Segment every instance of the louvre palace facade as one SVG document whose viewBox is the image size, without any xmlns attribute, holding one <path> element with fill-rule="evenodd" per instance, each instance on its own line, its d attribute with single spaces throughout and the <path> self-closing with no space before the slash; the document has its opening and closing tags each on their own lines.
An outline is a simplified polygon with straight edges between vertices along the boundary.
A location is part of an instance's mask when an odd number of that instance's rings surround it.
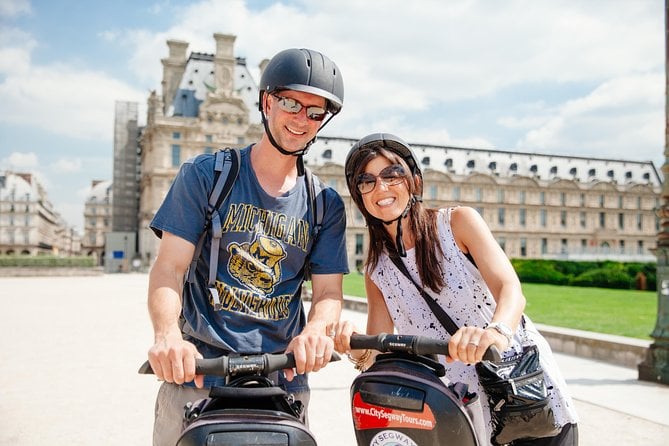
<svg viewBox="0 0 669 446">
<path fill-rule="evenodd" d="M 469 205 L 478 210 L 509 257 L 577 259 L 581 260 L 610 259 L 625 261 L 654 261 L 653 250 L 659 228 L 654 209 L 658 208 L 662 179 L 652 162 L 642 162 L 419 144 L 409 141 L 419 159 L 424 175 L 424 201 L 430 206 Z M 159 241 L 147 227 L 162 201 L 181 163 L 192 156 L 231 146 L 242 147 L 259 139 L 262 133 L 258 103 L 258 88 L 243 59 L 234 57 L 234 35 L 215 34 L 216 54 L 187 53 L 188 42 L 168 40 L 169 56 L 161 60 L 163 67 L 162 93 L 152 91 L 148 99 L 147 125 L 140 133 L 141 172 L 139 186 L 138 253 L 147 267 L 157 253 Z M 337 190 L 343 196 L 347 209 L 347 243 L 351 270 L 359 269 L 364 259 L 367 234 L 363 219 L 348 194 L 343 173 L 344 158 L 357 139 L 320 136 L 305 157 L 305 162 L 324 182 Z M 393 129 L 370 129 L 370 133 L 377 131 L 389 131 Z"/>
</svg>

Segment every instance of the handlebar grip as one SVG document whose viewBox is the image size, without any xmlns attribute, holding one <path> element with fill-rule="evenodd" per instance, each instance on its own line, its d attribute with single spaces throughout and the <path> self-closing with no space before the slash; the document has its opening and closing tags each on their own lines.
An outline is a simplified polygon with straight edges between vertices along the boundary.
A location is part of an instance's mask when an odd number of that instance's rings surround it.
<svg viewBox="0 0 669 446">
<path fill-rule="evenodd" d="M 196 359 L 196 365 L 195 369 L 197 375 L 213 375 L 224 376 L 228 373 L 229 369 L 230 358 L 226 356 L 221 356 L 223 357 L 211 358 Z"/>
<path fill-rule="evenodd" d="M 351 349 L 359 350 L 364 349 L 369 349 L 376 350 L 380 352 L 406 352 L 418 355 L 439 354 L 449 356 L 448 341 L 417 335 L 391 335 L 384 333 L 377 335 L 371 335 L 353 334 L 350 339 L 350 343 Z M 483 360 L 499 363 L 502 357 L 498 349 L 493 344 L 484 353 Z"/>
<path fill-rule="evenodd" d="M 280 354 L 266 355 L 265 362 L 266 362 L 265 373 L 271 373 L 278 370 L 286 369 L 295 367 L 295 359 L 293 353 L 289 353 L 285 354 Z"/>
<path fill-rule="evenodd" d="M 152 368 L 148 360 L 141 365 L 138 371 L 139 374 L 152 374 L 154 373 Z"/>
<path fill-rule="evenodd" d="M 494 363 L 498 363 L 502 361 L 502 357 L 501 354 L 495 345 L 490 345 L 486 351 L 483 356 L 483 360 L 489 361 Z"/>
<path fill-rule="evenodd" d="M 265 358 L 266 364 L 263 372 L 268 374 L 275 371 L 295 367 L 295 359 L 293 353 L 288 353 L 284 354 L 267 354 L 263 355 Z M 341 356 L 337 352 L 333 351 L 330 360 L 331 362 L 340 360 Z"/>
<path fill-rule="evenodd" d="M 420 336 L 416 336 L 414 342 L 414 348 L 413 346 L 414 353 L 423 355 L 430 354 L 439 354 L 447 356 L 449 355 L 448 345 L 448 341 Z"/>
<path fill-rule="evenodd" d="M 406 352 L 419 355 L 432 354 L 437 354 L 448 355 L 448 342 L 428 337 L 412 335 L 401 335 L 381 333 L 377 335 L 367 335 L 355 334 L 350 337 L 350 345 L 352 349 L 372 349 L 381 352 Z"/>
<path fill-rule="evenodd" d="M 267 354 L 249 355 L 236 357 L 223 356 L 215 358 L 196 359 L 196 374 L 201 375 L 207 375 L 224 376 L 241 373 L 263 373 L 268 374 L 278 370 L 295 367 L 295 360 L 292 353 L 286 353 L 282 354 Z M 140 374 L 154 374 L 149 361 L 145 361 L 137 372 Z M 330 361 L 337 361 L 342 358 L 337 352 L 333 352 Z"/>
<path fill-rule="evenodd" d="M 383 351 L 379 349 L 382 347 L 387 336 L 387 333 L 382 333 L 378 335 L 373 335 L 353 334 L 350 339 L 350 345 L 351 349 L 360 350 L 365 349 L 369 349 Z"/>
</svg>

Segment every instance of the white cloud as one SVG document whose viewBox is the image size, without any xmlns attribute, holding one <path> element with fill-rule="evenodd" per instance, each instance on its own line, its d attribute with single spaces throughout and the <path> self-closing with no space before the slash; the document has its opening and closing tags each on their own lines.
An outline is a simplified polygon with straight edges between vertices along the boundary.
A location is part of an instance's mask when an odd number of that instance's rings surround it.
<svg viewBox="0 0 669 446">
<path fill-rule="evenodd" d="M 8 157 L 1 159 L 0 164 L 3 168 L 15 171 L 23 171 L 35 168 L 39 165 L 37 153 L 36 155 L 34 152 L 23 153 L 25 152 L 12 152 Z"/>
<path fill-rule="evenodd" d="M 54 133 L 78 139 L 101 139 L 111 141 L 113 130 L 114 104 L 116 100 L 145 101 L 145 94 L 103 73 L 61 64 L 39 66 L 32 64 L 20 72 L 9 72 L 0 86 L 0 102 L 3 106 L 0 110 L 0 121 L 12 124 L 36 126 Z"/>
<path fill-rule="evenodd" d="M 31 6 L 29 0 L 2 0 L 0 3 L 0 17 L 7 18 L 15 17 L 23 14 L 27 14 L 31 13 Z"/>
<path fill-rule="evenodd" d="M 30 34 L 20 29 L 7 27 L 0 32 L 0 122 L 16 125 L 35 126 L 54 133 L 80 139 L 96 139 L 111 140 L 113 129 L 114 103 L 117 100 L 132 100 L 145 103 L 145 93 L 112 77 L 105 73 L 62 62 L 41 65 L 33 63 L 31 55 L 38 44 Z"/>
<path fill-rule="evenodd" d="M 63 174 L 80 172 L 82 165 L 82 160 L 77 158 L 75 159 L 60 159 L 58 160 L 50 166 L 51 170 L 57 173 Z"/>
<path fill-rule="evenodd" d="M 518 143 L 519 148 L 537 151 L 557 151 L 581 156 L 586 151 L 592 156 L 653 160 L 658 160 L 663 144 L 663 96 L 664 78 L 659 73 L 621 77 L 603 83 L 586 96 L 565 103 L 543 124 L 529 131 Z"/>
</svg>

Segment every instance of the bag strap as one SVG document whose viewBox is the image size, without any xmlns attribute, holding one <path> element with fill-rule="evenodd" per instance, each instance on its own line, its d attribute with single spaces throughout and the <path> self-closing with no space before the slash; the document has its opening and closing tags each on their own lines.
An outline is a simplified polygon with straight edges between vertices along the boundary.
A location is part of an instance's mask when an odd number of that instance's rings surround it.
<svg viewBox="0 0 669 446">
<path fill-rule="evenodd" d="M 401 273 L 409 279 L 420 293 L 435 316 L 452 337 L 458 329 L 458 327 L 451 318 L 435 300 L 434 298 L 425 292 L 423 288 L 419 286 L 411 276 L 401 259 L 395 255 L 389 254 L 389 257 Z"/>
<path fill-rule="evenodd" d="M 321 201 L 321 206 L 318 206 L 314 177 L 310 169 L 305 167 L 304 170 L 305 182 L 310 210 L 312 227 L 312 237 L 314 245 L 321 229 L 324 215 L 325 203 L 325 193 L 320 193 Z M 310 264 L 311 250 L 306 257 L 303 269 L 303 274 L 304 280 L 311 280 L 311 271 Z"/>
<path fill-rule="evenodd" d="M 433 297 L 426 293 L 423 288 L 419 286 L 409 273 L 406 267 L 402 261 L 398 256 L 390 255 L 388 256 L 402 274 L 403 273 L 413 284 L 427 303 L 434 315 L 451 336 L 458 330 L 458 327 L 440 305 L 435 301 Z M 525 316 L 523 313 L 520 320 L 520 326 L 524 328 L 525 326 Z M 472 257 L 472 263 L 476 266 L 474 262 Z"/>
<path fill-rule="evenodd" d="M 227 148 L 217 152 L 215 156 L 214 171 L 215 169 L 214 186 L 209 197 L 205 225 L 198 241 L 189 269 L 187 282 L 194 283 L 194 276 L 196 268 L 208 230 L 212 228 L 212 241 L 210 255 L 208 285 L 214 304 L 220 304 L 220 298 L 214 285 L 215 281 L 222 226 L 219 214 L 217 210 L 230 193 L 239 173 L 240 167 L 240 153 L 238 148 Z"/>
</svg>

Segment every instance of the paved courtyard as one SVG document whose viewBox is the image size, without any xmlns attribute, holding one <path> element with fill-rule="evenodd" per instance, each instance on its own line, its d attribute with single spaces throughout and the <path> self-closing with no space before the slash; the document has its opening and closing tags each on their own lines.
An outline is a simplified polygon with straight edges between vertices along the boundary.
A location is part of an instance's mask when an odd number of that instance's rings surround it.
<svg viewBox="0 0 669 446">
<path fill-rule="evenodd" d="M 0 340 L 0 445 L 151 445 L 152 410 L 158 383 L 152 376 L 141 376 L 136 373 L 152 341 L 152 333 L 146 307 L 147 276 L 143 274 L 120 274 L 88 277 L 0 278 L 0 311 L 4 333 Z M 573 393 L 581 419 L 581 446 L 619 444 L 652 446 L 669 444 L 669 387 L 636 381 L 636 370 L 558 354 L 558 360 Z M 356 372 L 345 359 L 312 376 L 311 428 L 317 436 L 320 446 L 355 445 L 349 409 L 349 386 Z M 359 326 L 364 327 L 364 314 L 346 310 L 344 317 L 358 321 Z"/>
</svg>

